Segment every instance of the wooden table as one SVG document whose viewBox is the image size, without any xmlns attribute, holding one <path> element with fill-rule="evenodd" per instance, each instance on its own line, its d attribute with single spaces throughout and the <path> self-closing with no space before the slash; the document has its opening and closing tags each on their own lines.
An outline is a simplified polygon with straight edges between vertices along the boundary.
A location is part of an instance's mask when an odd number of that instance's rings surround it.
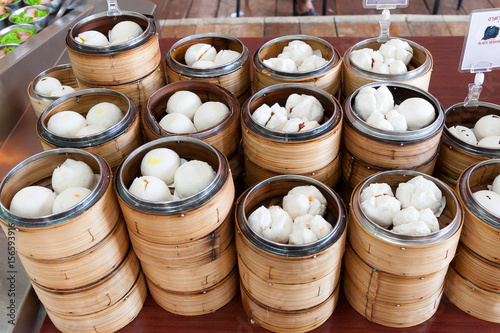
<svg viewBox="0 0 500 333">
<path fill-rule="evenodd" d="M 135 320 L 120 331 L 129 333 L 149 332 L 268 332 L 252 323 L 244 311 L 238 294 L 230 303 L 215 313 L 196 317 L 185 317 L 169 313 L 158 306 L 149 295 L 143 309 Z M 435 315 L 424 323 L 411 328 L 401 329 L 392 329 L 376 324 L 371 323 L 350 307 L 343 294 L 341 293 L 339 302 L 333 314 L 327 322 L 313 332 L 418 332 L 479 332 L 483 333 L 494 332 L 500 332 L 500 324 L 496 324 L 477 319 L 463 312 L 452 304 L 444 296 Z M 464 100 L 468 91 L 468 84 L 474 82 L 474 74 L 458 73 L 458 65 L 463 41 L 463 37 L 413 37 L 412 40 L 427 48 L 434 57 L 434 67 L 429 92 L 437 98 L 445 109 Z M 500 104 L 500 77 L 498 72 L 486 73 L 483 91 L 480 100 L 493 103 Z M 343 55 L 348 48 L 360 40 L 359 38 L 324 38 L 329 42 Z M 241 38 L 242 42 L 247 46 L 252 54 L 268 39 L 260 38 Z M 163 39 L 159 42 L 164 56 L 177 39 Z M 47 316 L 40 332 L 46 333 L 58 332 Z"/>
</svg>

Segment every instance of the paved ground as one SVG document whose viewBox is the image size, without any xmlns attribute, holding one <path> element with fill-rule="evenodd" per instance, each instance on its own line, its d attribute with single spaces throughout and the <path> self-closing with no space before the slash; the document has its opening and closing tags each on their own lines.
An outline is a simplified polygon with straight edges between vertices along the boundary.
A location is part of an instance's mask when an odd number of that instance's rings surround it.
<svg viewBox="0 0 500 333">
<path fill-rule="evenodd" d="M 374 37 L 378 35 L 379 29 L 378 21 L 381 15 L 343 15 L 341 16 L 297 17 L 251 17 L 229 18 L 224 17 L 200 18 L 164 19 L 160 21 L 162 28 L 162 37 L 166 38 L 171 37 L 180 38 L 197 33 L 216 32 L 229 34 L 235 37 L 275 37 L 292 34 L 307 34 L 322 37 L 345 37 L 349 36 L 368 37 Z M 400 14 L 391 16 L 391 35 L 396 36 L 463 36 L 466 31 L 469 15 L 430 15 Z"/>
</svg>

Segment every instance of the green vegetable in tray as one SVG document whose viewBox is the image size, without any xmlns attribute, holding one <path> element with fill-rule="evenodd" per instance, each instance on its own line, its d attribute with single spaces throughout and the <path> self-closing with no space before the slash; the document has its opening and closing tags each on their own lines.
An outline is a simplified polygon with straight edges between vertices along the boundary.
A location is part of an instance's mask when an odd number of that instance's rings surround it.
<svg viewBox="0 0 500 333">
<path fill-rule="evenodd" d="M 0 38 L 0 44 L 19 43 L 20 43 L 31 37 L 33 33 L 32 31 L 20 28 L 13 28 L 10 32 L 1 37 Z"/>
<path fill-rule="evenodd" d="M 25 2 L 30 5 L 38 5 L 40 4 L 40 0 L 26 0 Z"/>
<path fill-rule="evenodd" d="M 9 13 L 5 13 L 4 15 L 0 15 L 0 19 L 1 19 L 9 15 Z"/>
<path fill-rule="evenodd" d="M 23 12 L 17 15 L 12 15 L 11 17 L 11 21 L 17 23 L 27 23 L 35 21 L 33 20 L 35 19 L 31 16 L 29 16 L 25 17 L 26 12 Z M 39 18 L 48 15 L 48 11 L 37 9 L 35 12 L 35 18 Z"/>
<path fill-rule="evenodd" d="M 6 50 L 6 54 L 8 54 L 16 48 L 14 47 L 8 47 Z"/>
</svg>

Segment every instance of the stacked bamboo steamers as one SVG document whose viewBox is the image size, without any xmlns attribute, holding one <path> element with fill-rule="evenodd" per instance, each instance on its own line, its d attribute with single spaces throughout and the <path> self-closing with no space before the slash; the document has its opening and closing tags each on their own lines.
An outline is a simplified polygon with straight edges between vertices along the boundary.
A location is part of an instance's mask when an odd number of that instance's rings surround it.
<svg viewBox="0 0 500 333">
<path fill-rule="evenodd" d="M 238 276 L 235 266 L 236 262 L 235 246 L 233 241 L 234 233 L 234 221 L 231 212 L 234 199 L 234 186 L 227 160 L 218 150 L 200 140 L 187 137 L 169 137 L 156 140 L 142 146 L 127 157 L 121 165 L 116 178 L 116 187 L 133 246 L 140 260 L 147 279 L 150 292 L 157 303 L 165 309 L 171 312 L 184 315 L 198 315 L 214 312 L 232 299 L 236 293 Z M 188 160 L 198 160 L 208 163 L 216 172 L 215 179 L 202 191 L 179 200 L 164 202 L 156 202 L 145 200 L 131 194 L 128 188 L 141 169 L 142 160 L 148 152 L 160 148 L 169 148 Z"/>
<path fill-rule="evenodd" d="M 350 47 L 342 60 L 337 50 L 323 39 L 305 35 L 285 36 L 266 42 L 252 57 L 240 40 L 224 34 L 200 34 L 181 39 L 168 51 L 164 73 L 154 22 L 137 13 L 126 12 L 115 18 L 102 12 L 81 21 L 68 32 L 66 42 L 72 65 L 57 66 L 38 75 L 27 90 L 38 117 L 37 132 L 45 152 L 31 157 L 13 169 L 0 184 L 0 216 L 4 232 L 15 231 L 19 246 L 18 251 L 35 289 L 55 325 L 63 331 L 116 331 L 132 320 L 142 308 L 148 289 L 156 302 L 167 311 L 188 316 L 212 313 L 227 304 L 240 289 L 244 310 L 255 323 L 271 331 L 304 332 L 319 327 L 333 314 L 342 287 L 351 306 L 369 321 L 391 327 L 410 327 L 426 321 L 435 313 L 445 288 L 445 275 L 450 272 L 446 293 L 456 305 L 468 311 L 484 298 L 497 303 L 498 279 L 479 277 L 477 272 L 487 271 L 489 276 L 498 276 L 498 223 L 469 201 L 471 188 L 483 187 L 499 163 L 483 162 L 471 168 L 467 158 L 462 169 L 448 174 L 451 148 L 438 160 L 438 149 L 445 150 L 453 138 L 446 131 L 455 118 L 470 113 L 473 118 L 484 109 L 462 112 L 448 110 L 446 118 L 438 101 L 427 91 L 433 66 L 431 53 L 419 45 L 407 40 L 414 54 L 405 74 L 376 74 L 362 69 L 352 61 L 352 52 L 368 47 L 376 49 L 382 44 L 371 38 Z M 441 230 L 420 236 L 400 235 L 373 222 L 360 205 L 361 192 L 374 183 L 387 183 L 392 189 L 416 176 L 424 177 L 442 191 L 444 208 L 437 220 Z M 324 237 L 307 245 L 283 244 L 265 238 L 250 226 L 250 215 L 262 206 L 284 206 L 283 197 L 296 186 L 314 186 L 325 199 L 325 219 L 333 229 Z M 53 168 L 69 157 L 87 162 L 99 177 L 90 197 L 66 212 L 38 218 L 22 218 L 7 210 L 16 190 L 31 184 L 46 185 Z M 133 180 L 140 176 L 142 159 L 153 149 L 170 148 L 183 159 L 207 162 L 215 172 L 215 179 L 200 192 L 175 201 L 156 202 L 141 199 L 129 190 Z M 392 94 L 396 104 L 416 96 L 432 106 L 434 121 L 419 130 L 395 133 L 369 126 L 357 112 L 355 99 L 365 88 L 379 89 L 383 84 Z M 207 129 L 187 134 L 173 133 L 159 126 L 170 98 L 182 89 L 196 94 L 202 102 L 213 101 L 223 103 L 230 112 L 221 122 Z M 252 117 L 263 104 L 284 106 L 291 94 L 314 96 L 325 111 L 316 128 L 288 133 L 267 128 Z M 69 109 L 84 115 L 91 105 L 103 101 L 113 102 L 124 112 L 122 122 L 96 136 L 65 138 L 48 131 L 49 118 Z M 324 59 L 323 65 L 312 70 L 292 73 L 268 66 L 267 59 L 276 57 L 295 39 L 307 44 Z M 74 41 L 78 34 L 91 29 L 106 32 L 123 19 L 138 23 L 144 31 L 138 38 L 116 45 L 92 47 Z M 210 68 L 189 67 L 185 59 L 188 48 L 199 43 L 211 44 L 216 50 L 230 50 L 240 53 L 230 63 Z M 37 94 L 34 87 L 44 76 L 52 76 L 78 90 L 60 98 L 48 98 Z M 458 181 L 457 196 L 444 182 L 431 177 L 437 159 L 440 173 Z M 235 201 L 235 185 L 243 176 L 247 190 Z M 339 196 L 332 189 L 341 181 L 349 214 Z M 449 267 L 458 246 L 464 215 L 465 223 L 457 260 Z M 480 310 L 486 319 L 498 318 L 498 310 Z M 345 100 L 344 107 L 332 96 L 340 92 Z M 345 253 L 343 280 L 341 287 L 340 267 Z M 481 161 L 495 156 L 476 154 Z M 165 74 L 171 83 L 165 86 Z"/>
<path fill-rule="evenodd" d="M 32 156 L 18 165 L 7 174 L 0 184 L 0 222 L 4 232 L 15 239 L 16 250 L 38 296 L 55 326 L 63 332 L 78 332 L 115 331 L 126 325 L 136 317 L 142 307 L 147 295 L 147 286 L 136 256 L 130 245 L 125 224 L 113 188 L 111 171 L 108 165 L 101 157 L 81 150 L 68 148 L 51 150 Z M 19 190 L 28 186 L 41 186 L 51 189 L 51 177 L 54 170 L 62 165 L 67 159 L 86 163 L 96 175 L 95 184 L 88 196 L 70 209 L 53 214 L 36 217 L 25 217 L 10 210 L 12 199 Z M 28 200 L 23 204 L 27 207 L 35 203 Z"/>
</svg>

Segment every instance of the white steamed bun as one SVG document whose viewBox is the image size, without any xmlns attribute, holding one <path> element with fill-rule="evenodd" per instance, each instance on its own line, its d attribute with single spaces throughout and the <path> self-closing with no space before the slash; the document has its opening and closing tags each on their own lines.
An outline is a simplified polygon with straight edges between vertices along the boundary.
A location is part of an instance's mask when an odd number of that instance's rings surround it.
<svg viewBox="0 0 500 333">
<path fill-rule="evenodd" d="M 41 186 L 29 186 L 22 189 L 15 194 L 10 205 L 10 211 L 15 214 L 26 217 L 36 217 L 50 215 L 52 212 L 52 205 L 57 195 L 51 190 Z"/>
<path fill-rule="evenodd" d="M 311 185 L 307 186 L 299 186 L 292 188 L 283 199 L 283 209 L 287 212 L 294 221 L 299 216 L 307 214 L 312 215 L 323 215 L 326 211 L 326 206 L 327 202 L 325 196 L 314 186 Z"/>
<path fill-rule="evenodd" d="M 116 24 L 112 29 L 109 34 L 109 41 L 112 43 L 117 42 L 121 42 L 132 39 L 141 35 L 143 31 L 140 25 L 132 21 L 123 21 Z"/>
<path fill-rule="evenodd" d="M 83 187 L 69 187 L 57 195 L 53 203 L 52 208 L 52 212 L 53 214 L 61 212 L 66 210 L 74 206 L 83 200 L 91 193 L 90 189 Z"/>
<path fill-rule="evenodd" d="M 449 132 L 455 136 L 459 139 L 470 144 L 475 145 L 477 144 L 477 140 L 475 135 L 473 131 L 472 130 L 468 128 L 463 126 L 458 125 L 449 128 Z"/>
<path fill-rule="evenodd" d="M 144 200 L 150 201 L 161 202 L 165 202 L 173 200 L 171 193 L 169 188 L 165 182 L 158 178 L 153 176 L 143 176 L 135 178 L 129 188 L 130 193 Z"/>
<path fill-rule="evenodd" d="M 170 149 L 166 148 L 157 148 L 149 151 L 143 158 L 141 162 L 141 174 L 144 176 L 153 176 L 159 178 L 167 184 L 172 184 L 174 181 L 174 176 L 181 163 L 179 155 L 174 151 Z"/>
<path fill-rule="evenodd" d="M 485 208 L 489 211 L 496 216 L 500 217 L 500 194 L 497 193 L 489 190 L 483 190 L 473 193 L 474 198 Z"/>
<path fill-rule="evenodd" d="M 59 194 L 69 187 L 83 187 L 92 190 L 95 184 L 95 176 L 93 170 L 84 162 L 71 159 L 67 159 L 64 163 L 55 169 L 52 174 L 52 187 L 57 194 Z"/>
<path fill-rule="evenodd" d="M 488 116 L 481 117 L 476 123 L 473 129 L 475 135 L 478 141 L 481 141 L 484 137 L 491 136 L 500 136 L 500 116 L 496 115 L 486 115 Z"/>
<path fill-rule="evenodd" d="M 333 229 L 331 225 L 320 215 L 312 215 L 308 214 L 297 217 L 294 221 L 291 234 L 289 240 L 290 244 L 295 244 L 297 245 L 310 243 L 318 240 L 323 238 L 329 234 Z"/>
<path fill-rule="evenodd" d="M 74 111 L 61 111 L 51 116 L 47 124 L 48 130 L 58 135 L 71 137 L 77 135 L 78 131 L 87 126 L 87 122 L 85 118 L 80 114 Z"/>
<path fill-rule="evenodd" d="M 198 43 L 191 46 L 187 49 L 184 57 L 185 61 L 188 66 L 192 66 L 196 62 L 200 60 L 214 61 L 217 52 L 215 48 L 209 44 L 203 43 Z"/>
<path fill-rule="evenodd" d="M 109 45 L 109 42 L 106 36 L 100 32 L 94 30 L 90 30 L 78 34 L 78 36 L 74 38 L 79 43 L 91 46 L 105 46 Z"/>
<path fill-rule="evenodd" d="M 166 109 L 167 113 L 181 113 L 183 114 L 192 120 L 196 111 L 202 104 L 200 97 L 196 94 L 189 91 L 181 90 L 174 93 L 168 100 Z"/>
<path fill-rule="evenodd" d="M 286 102 L 285 107 L 288 113 L 288 118 L 298 118 L 302 119 L 305 118 L 309 121 L 314 121 L 319 122 L 323 119 L 324 109 L 318 99 L 313 96 L 308 95 L 304 94 L 301 95 L 297 94 L 291 94 L 288 98 Z"/>
<path fill-rule="evenodd" d="M 207 129 L 216 125 L 226 118 L 230 113 L 229 108 L 224 104 L 220 102 L 210 101 L 202 104 L 197 110 L 194 116 L 194 125 L 198 131 L 202 131 Z"/>
<path fill-rule="evenodd" d="M 192 133 L 197 132 L 191 120 L 185 115 L 181 113 L 169 113 L 163 117 L 159 123 L 160 127 L 169 132 L 181 134 Z"/>
<path fill-rule="evenodd" d="M 56 89 L 62 86 L 61 82 L 57 79 L 52 77 L 47 76 L 42 78 L 36 83 L 35 88 L 35 92 L 40 95 L 45 96 L 51 96 L 51 93 Z"/>
<path fill-rule="evenodd" d="M 185 198 L 195 194 L 201 191 L 205 188 L 215 179 L 216 173 L 208 163 L 197 160 L 192 160 L 185 163 L 180 166 L 175 173 L 174 182 L 176 191 L 180 198 Z"/>
<path fill-rule="evenodd" d="M 109 128 L 118 123 L 123 118 L 123 114 L 121 110 L 115 104 L 107 102 L 102 102 L 93 106 L 89 111 L 86 116 L 86 121 L 89 126 L 94 125 L 100 126 L 105 128 Z"/>
<path fill-rule="evenodd" d="M 421 176 L 418 176 L 405 183 L 400 183 L 396 191 L 396 198 L 400 201 L 403 208 L 406 208 L 413 205 L 417 210 L 422 210 L 429 207 L 433 213 L 438 212 L 442 204 L 442 193 L 435 183 Z"/>
</svg>

